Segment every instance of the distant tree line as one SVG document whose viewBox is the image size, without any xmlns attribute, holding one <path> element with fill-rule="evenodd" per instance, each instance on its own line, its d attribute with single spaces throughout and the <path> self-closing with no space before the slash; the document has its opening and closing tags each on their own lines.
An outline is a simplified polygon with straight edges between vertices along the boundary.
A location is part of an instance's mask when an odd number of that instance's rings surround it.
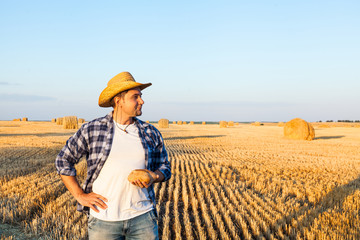
<svg viewBox="0 0 360 240">
<path fill-rule="evenodd" d="M 359 123 L 360 121 L 360 120 L 337 120 L 337 122 L 341 122 L 354 123 Z M 332 120 L 326 120 L 326 122 L 335 122 Z M 322 120 L 317 121 L 320 122 L 322 122 Z"/>
<path fill-rule="evenodd" d="M 338 120 L 338 122 L 360 122 L 360 120 L 353 120 L 355 121 L 349 120 Z"/>
</svg>

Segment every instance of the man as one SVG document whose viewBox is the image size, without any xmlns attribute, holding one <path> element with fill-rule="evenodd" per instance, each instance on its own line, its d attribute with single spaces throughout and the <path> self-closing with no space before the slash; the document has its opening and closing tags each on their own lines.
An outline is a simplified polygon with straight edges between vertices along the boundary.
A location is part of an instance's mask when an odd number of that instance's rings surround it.
<svg viewBox="0 0 360 240">
<path fill-rule="evenodd" d="M 114 107 L 113 111 L 104 117 L 96 119 L 85 124 L 71 137 L 58 155 L 55 162 L 57 170 L 67 188 L 78 202 L 78 210 L 89 214 L 88 223 L 89 239 L 158 239 L 157 213 L 153 183 L 165 181 L 171 177 L 170 164 L 161 134 L 155 127 L 136 118 L 142 114 L 142 107 L 143 103 L 141 91 L 152 84 L 151 83 L 143 84 L 136 82 L 130 73 L 122 72 L 110 80 L 107 86 L 99 96 L 99 107 Z M 76 171 L 74 166 L 82 156 L 86 156 L 87 166 L 87 177 L 82 189 L 76 179 Z M 150 179 L 148 183 L 136 175 L 129 182 L 128 177 L 136 169 L 147 169 L 142 172 Z"/>
</svg>

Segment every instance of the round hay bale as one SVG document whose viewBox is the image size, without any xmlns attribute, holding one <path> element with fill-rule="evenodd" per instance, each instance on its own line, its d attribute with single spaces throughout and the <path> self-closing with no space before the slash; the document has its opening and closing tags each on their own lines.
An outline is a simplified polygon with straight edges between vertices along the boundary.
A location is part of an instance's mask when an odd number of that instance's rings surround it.
<svg viewBox="0 0 360 240">
<path fill-rule="evenodd" d="M 146 123 L 150 123 L 149 119 L 148 121 L 147 119 Z"/>
<path fill-rule="evenodd" d="M 56 123 L 56 119 L 54 117 L 52 120 L 51 118 L 51 123 Z"/>
<path fill-rule="evenodd" d="M 190 123 L 190 125 L 194 125 L 194 121 L 190 121 L 189 125 Z"/>
<path fill-rule="evenodd" d="M 158 121 L 159 127 L 160 128 L 169 128 L 169 120 L 167 119 L 161 119 Z"/>
<path fill-rule="evenodd" d="M 18 119 L 14 119 L 11 121 L 21 121 L 21 119 L 19 118 Z"/>
<path fill-rule="evenodd" d="M 182 125 L 186 125 L 187 123 L 188 122 L 184 121 L 183 120 Z"/>
<path fill-rule="evenodd" d="M 277 126 L 280 127 L 282 127 L 286 124 L 283 122 L 278 122 Z"/>
<path fill-rule="evenodd" d="M 231 126 L 234 126 L 234 122 L 233 121 L 229 121 L 228 124 L 229 128 Z"/>
<path fill-rule="evenodd" d="M 295 118 L 285 124 L 284 129 L 284 136 L 287 138 L 292 139 L 307 140 L 312 141 L 315 137 L 315 131 L 312 125 L 304 120 L 299 118 Z"/>
<path fill-rule="evenodd" d="M 61 117 L 56 119 L 56 124 L 59 125 L 63 125 L 63 118 Z"/>
<path fill-rule="evenodd" d="M 177 124 L 177 122 L 175 121 L 173 121 L 173 124 Z"/>
<path fill-rule="evenodd" d="M 24 117 L 23 119 L 22 117 L 22 121 L 28 121 L 28 118 Z"/>
<path fill-rule="evenodd" d="M 63 118 L 63 128 L 66 129 L 78 129 L 78 120 L 76 116 L 67 116 Z"/>
<path fill-rule="evenodd" d="M 239 122 L 237 122 L 236 121 L 235 126 L 239 126 Z"/>
<path fill-rule="evenodd" d="M 182 125 L 182 121 L 177 121 L 178 126 L 179 125 Z"/>
<path fill-rule="evenodd" d="M 204 121 L 203 120 L 202 125 L 206 125 L 206 122 Z"/>
<path fill-rule="evenodd" d="M 78 123 L 85 123 L 85 119 L 81 118 L 79 118 L 78 121 Z"/>
<path fill-rule="evenodd" d="M 220 128 L 224 128 L 228 127 L 228 122 L 226 121 L 220 121 L 219 124 Z"/>
</svg>

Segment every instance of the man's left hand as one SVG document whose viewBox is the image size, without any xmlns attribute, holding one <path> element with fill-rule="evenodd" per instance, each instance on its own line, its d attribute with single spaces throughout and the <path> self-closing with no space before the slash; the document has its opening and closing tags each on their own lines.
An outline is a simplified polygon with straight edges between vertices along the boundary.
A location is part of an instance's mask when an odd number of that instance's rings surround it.
<svg viewBox="0 0 360 240">
<path fill-rule="evenodd" d="M 156 182 L 157 179 L 159 179 L 159 175 L 154 172 L 153 172 L 149 170 L 146 171 L 150 178 L 150 182 L 148 183 L 145 182 L 139 179 L 137 179 L 137 180 L 130 182 L 136 186 L 143 188 L 147 188 L 151 186 L 154 182 Z"/>
</svg>

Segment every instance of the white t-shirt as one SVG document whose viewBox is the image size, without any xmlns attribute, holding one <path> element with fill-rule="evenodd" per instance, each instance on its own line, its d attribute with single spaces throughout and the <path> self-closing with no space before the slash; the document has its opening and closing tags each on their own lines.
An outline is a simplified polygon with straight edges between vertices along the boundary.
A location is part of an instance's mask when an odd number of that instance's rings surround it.
<svg viewBox="0 0 360 240">
<path fill-rule="evenodd" d="M 128 125 L 121 125 L 114 122 L 114 134 L 113 141 L 110 153 L 98 177 L 93 184 L 93 192 L 101 195 L 108 199 L 107 203 L 108 208 L 104 210 L 100 208 L 97 209 L 101 212 L 97 213 L 90 208 L 90 214 L 99 219 L 106 221 L 120 221 L 130 219 L 145 213 L 153 209 L 152 203 L 149 197 L 147 189 L 138 187 L 130 183 L 127 179 L 128 176 L 132 170 L 145 168 L 145 152 L 138 133 L 138 129 L 134 123 L 130 125 L 126 128 L 127 134 L 116 126 L 119 126 L 122 130 Z"/>
</svg>

